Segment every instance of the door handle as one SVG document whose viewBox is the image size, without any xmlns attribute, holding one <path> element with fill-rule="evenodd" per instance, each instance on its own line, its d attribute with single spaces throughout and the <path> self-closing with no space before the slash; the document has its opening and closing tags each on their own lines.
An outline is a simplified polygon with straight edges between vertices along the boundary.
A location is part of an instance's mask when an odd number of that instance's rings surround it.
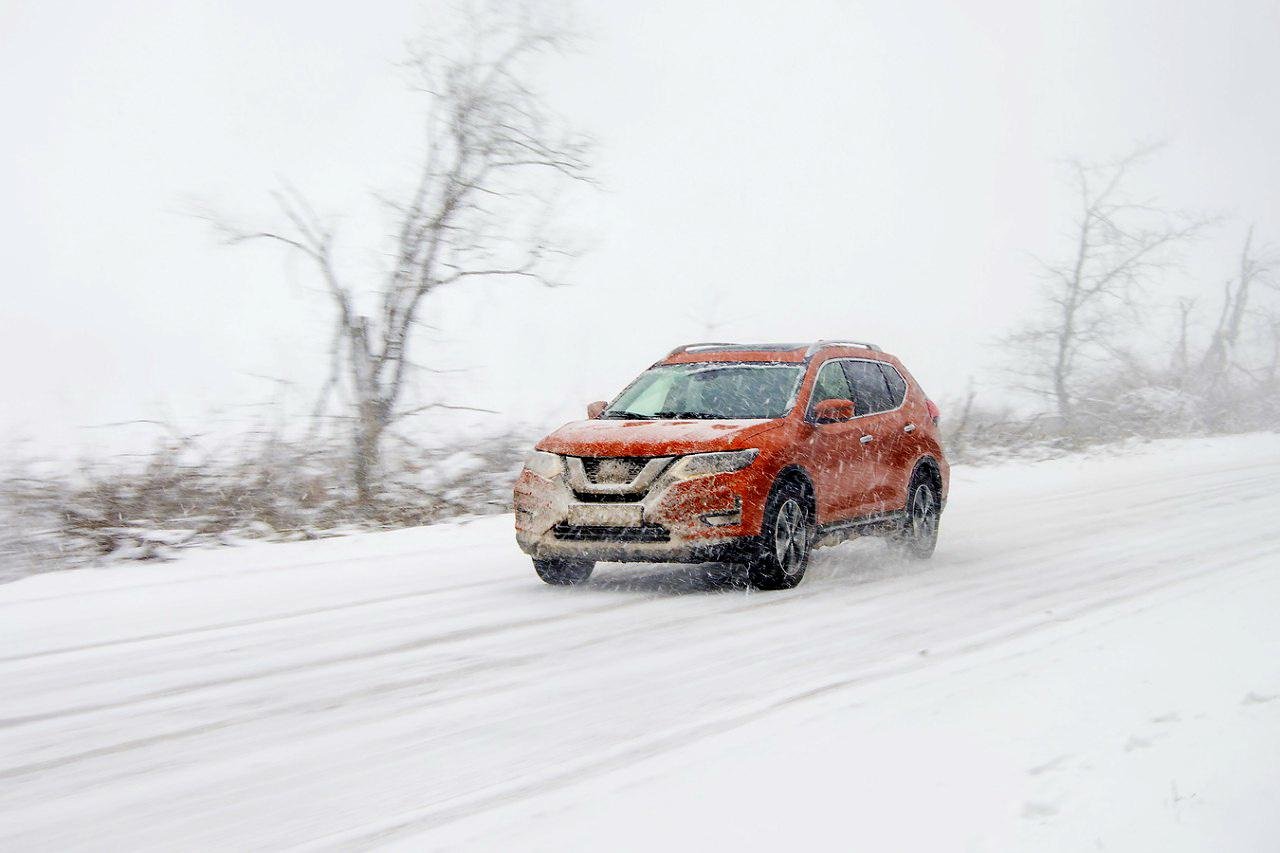
<svg viewBox="0 0 1280 853">
<path fill-rule="evenodd" d="M 916 429 L 916 425 L 912 423 L 908 423 L 903 427 L 903 431 L 908 434 L 913 433 Z"/>
<path fill-rule="evenodd" d="M 864 445 L 869 443 L 874 440 L 874 436 L 869 434 L 860 437 L 860 443 Z"/>
</svg>

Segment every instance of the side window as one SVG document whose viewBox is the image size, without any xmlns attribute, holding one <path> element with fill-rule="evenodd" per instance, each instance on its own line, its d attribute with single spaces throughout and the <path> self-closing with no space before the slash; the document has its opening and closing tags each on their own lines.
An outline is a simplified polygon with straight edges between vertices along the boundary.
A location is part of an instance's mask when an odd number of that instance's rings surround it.
<svg viewBox="0 0 1280 853">
<path fill-rule="evenodd" d="M 849 384 L 839 361 L 827 361 L 820 369 L 816 379 L 809 406 L 811 412 L 816 404 L 825 400 L 834 399 L 851 399 L 851 394 Z"/>
<path fill-rule="evenodd" d="M 905 398 L 907 386 L 906 381 L 893 366 L 886 363 L 880 363 L 880 367 L 888 384 L 890 391 L 892 408 L 901 405 Z"/>
<path fill-rule="evenodd" d="M 860 361 L 843 361 L 855 404 L 855 414 L 859 416 L 883 411 L 894 408 L 897 404 L 892 401 L 889 388 L 884 375 L 876 362 Z"/>
</svg>

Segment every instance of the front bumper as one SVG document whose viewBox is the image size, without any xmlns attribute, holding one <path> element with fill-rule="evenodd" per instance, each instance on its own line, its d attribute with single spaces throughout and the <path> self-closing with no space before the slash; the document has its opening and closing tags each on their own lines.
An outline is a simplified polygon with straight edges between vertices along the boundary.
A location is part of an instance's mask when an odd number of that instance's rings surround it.
<svg viewBox="0 0 1280 853">
<path fill-rule="evenodd" d="M 526 554 L 539 559 L 566 558 L 627 562 L 719 562 L 735 560 L 753 545 L 760 526 L 758 501 L 752 488 L 755 478 L 742 471 L 675 482 L 629 500 L 580 499 L 563 477 L 548 481 L 525 470 L 516 482 L 514 500 L 517 543 Z"/>
<path fill-rule="evenodd" d="M 517 531 L 517 541 L 522 551 L 535 559 L 583 559 L 595 561 L 618 562 L 698 563 L 709 562 L 733 562 L 740 559 L 755 540 L 741 537 L 721 539 L 711 542 L 629 542 L 614 540 L 580 541 L 568 541 L 545 535 L 531 535 Z"/>
</svg>

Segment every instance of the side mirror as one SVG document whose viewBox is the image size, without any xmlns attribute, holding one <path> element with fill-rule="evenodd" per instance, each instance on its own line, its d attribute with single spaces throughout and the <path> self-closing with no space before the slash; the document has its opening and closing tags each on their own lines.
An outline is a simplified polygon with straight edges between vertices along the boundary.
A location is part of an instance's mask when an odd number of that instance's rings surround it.
<svg viewBox="0 0 1280 853">
<path fill-rule="evenodd" d="M 855 417 L 855 407 L 853 401 L 846 399 L 828 399 L 817 403 L 814 408 L 815 421 L 819 424 L 848 422 Z"/>
<path fill-rule="evenodd" d="M 595 419 L 606 409 L 608 404 L 603 401 L 596 401 L 587 405 L 587 417 L 590 419 Z"/>
</svg>

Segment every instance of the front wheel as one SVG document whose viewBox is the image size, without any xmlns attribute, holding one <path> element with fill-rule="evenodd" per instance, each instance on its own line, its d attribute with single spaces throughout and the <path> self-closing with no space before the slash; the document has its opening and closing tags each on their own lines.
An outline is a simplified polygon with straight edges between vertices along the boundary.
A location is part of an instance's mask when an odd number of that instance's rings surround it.
<svg viewBox="0 0 1280 853">
<path fill-rule="evenodd" d="M 579 584 L 588 580 L 594 568 L 595 561 L 576 559 L 541 559 L 533 558 L 533 564 L 536 572 L 543 581 L 549 584 L 559 586 L 566 586 Z"/>
<path fill-rule="evenodd" d="M 928 478 L 916 478 L 912 483 L 906 508 L 906 515 L 893 538 L 902 554 L 915 559 L 929 559 L 936 548 L 941 508 L 941 498 Z"/>
<path fill-rule="evenodd" d="M 805 490 L 794 482 L 776 486 L 766 505 L 761 536 L 748 567 L 748 577 L 750 585 L 761 590 L 779 590 L 792 588 L 801 582 L 806 570 L 813 539 L 813 518 L 812 505 Z"/>
</svg>

